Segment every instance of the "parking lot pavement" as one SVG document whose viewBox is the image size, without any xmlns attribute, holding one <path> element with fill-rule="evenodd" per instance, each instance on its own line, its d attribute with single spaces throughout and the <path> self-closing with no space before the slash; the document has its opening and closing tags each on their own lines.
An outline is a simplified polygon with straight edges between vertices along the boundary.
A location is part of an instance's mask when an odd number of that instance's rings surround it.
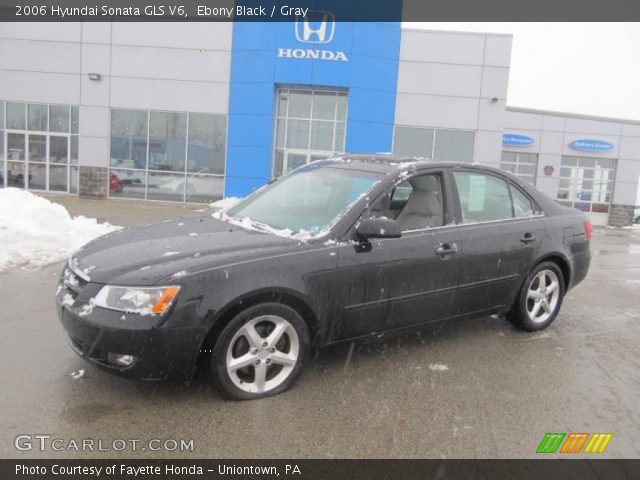
<svg viewBox="0 0 640 480">
<path fill-rule="evenodd" d="M 66 457 L 71 458 L 161 457 L 292 458 L 376 457 L 483 458 L 532 457 L 545 432 L 610 432 L 614 434 L 602 458 L 640 457 L 640 316 L 637 311 L 640 288 L 640 232 L 608 229 L 594 232 L 592 269 L 586 281 L 569 294 L 557 320 L 548 330 L 537 333 L 520 333 L 499 317 L 434 325 L 416 334 L 377 343 L 336 346 L 324 350 L 309 363 L 297 387 L 281 395 L 253 402 L 227 402 L 201 379 L 188 386 L 168 383 L 150 384 L 122 379 L 91 367 L 76 356 L 67 345 L 55 313 L 53 294 L 61 263 L 33 271 L 14 270 L 0 275 L 0 319 L 3 335 L 0 363 L 2 384 L 0 416 L 0 458 Z M 13 442 L 18 434 L 46 434 L 67 440 L 104 439 L 110 446 L 113 439 L 194 439 L 194 451 L 134 452 L 17 451 Z M 85 368 L 85 376 L 74 380 L 69 373 Z M 140 209 L 136 221 L 149 220 Z M 162 215 L 162 207 L 156 206 L 153 215 Z M 83 203 L 87 215 L 93 211 Z"/>
<path fill-rule="evenodd" d="M 101 222 L 108 222 L 114 225 L 127 226 L 164 220 L 191 214 L 196 210 L 208 209 L 210 207 L 199 204 L 188 204 L 166 203 L 126 200 L 87 199 L 75 196 L 52 193 L 38 193 L 51 201 L 61 204 L 66 208 L 72 216 L 81 215 L 96 218 Z"/>
</svg>

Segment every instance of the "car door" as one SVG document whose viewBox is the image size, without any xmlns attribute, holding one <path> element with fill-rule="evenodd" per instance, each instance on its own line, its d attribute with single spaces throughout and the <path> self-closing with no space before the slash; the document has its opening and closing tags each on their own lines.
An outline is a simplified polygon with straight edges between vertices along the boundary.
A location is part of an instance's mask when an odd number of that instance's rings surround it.
<svg viewBox="0 0 640 480">
<path fill-rule="evenodd" d="M 460 236 L 459 252 L 461 265 L 460 282 L 453 314 L 458 315 L 496 312 L 510 306 L 530 268 L 535 254 L 544 236 L 545 224 L 532 199 L 503 176 L 480 170 L 455 169 L 452 174 Z"/>
<path fill-rule="evenodd" d="M 340 340 L 437 320 L 450 315 L 458 282 L 460 265 L 457 250 L 459 236 L 457 227 L 448 221 L 453 218 L 453 208 L 448 199 L 451 191 L 450 182 L 443 169 L 428 173 L 439 188 L 440 218 L 429 227 L 405 229 L 400 238 L 374 239 L 358 242 L 352 237 L 340 243 L 338 251 L 338 270 L 339 286 L 342 298 L 342 310 L 336 326 L 335 339 Z M 389 198 L 394 202 L 392 190 L 386 192 L 379 201 L 389 204 Z M 405 191 L 400 190 L 398 197 L 405 196 L 405 205 L 409 202 Z M 371 211 L 377 210 L 375 202 Z"/>
</svg>

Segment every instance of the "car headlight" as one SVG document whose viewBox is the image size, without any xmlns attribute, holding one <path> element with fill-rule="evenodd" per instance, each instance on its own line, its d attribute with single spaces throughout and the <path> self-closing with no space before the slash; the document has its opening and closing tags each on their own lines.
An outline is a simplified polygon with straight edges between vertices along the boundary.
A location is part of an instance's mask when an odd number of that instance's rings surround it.
<svg viewBox="0 0 640 480">
<path fill-rule="evenodd" d="M 94 299 L 95 305 L 103 308 L 144 315 L 160 315 L 164 313 L 169 309 L 180 290 L 180 286 L 144 287 L 138 287 L 116 286 L 105 285 L 99 292 Z"/>
</svg>

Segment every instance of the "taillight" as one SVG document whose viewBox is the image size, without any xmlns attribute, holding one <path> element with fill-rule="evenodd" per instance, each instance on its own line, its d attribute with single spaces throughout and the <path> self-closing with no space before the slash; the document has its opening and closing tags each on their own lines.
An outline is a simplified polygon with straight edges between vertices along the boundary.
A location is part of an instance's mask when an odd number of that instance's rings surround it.
<svg viewBox="0 0 640 480">
<path fill-rule="evenodd" d="M 584 224 L 584 228 L 587 239 L 591 239 L 592 235 L 592 225 L 590 221 L 585 221 Z"/>
</svg>

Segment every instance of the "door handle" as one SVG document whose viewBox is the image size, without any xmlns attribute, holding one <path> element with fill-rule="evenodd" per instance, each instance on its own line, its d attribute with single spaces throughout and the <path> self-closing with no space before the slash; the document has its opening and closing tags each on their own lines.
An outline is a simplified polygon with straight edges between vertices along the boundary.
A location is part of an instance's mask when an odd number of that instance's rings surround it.
<svg viewBox="0 0 640 480">
<path fill-rule="evenodd" d="M 526 245 L 527 244 L 535 241 L 536 239 L 536 237 L 532 235 L 533 234 L 527 232 L 527 233 L 523 234 L 525 235 L 519 240 Z"/>
<path fill-rule="evenodd" d="M 435 252 L 439 257 L 445 258 L 450 255 L 457 254 L 458 252 L 457 243 L 440 243 L 435 247 Z"/>
</svg>

